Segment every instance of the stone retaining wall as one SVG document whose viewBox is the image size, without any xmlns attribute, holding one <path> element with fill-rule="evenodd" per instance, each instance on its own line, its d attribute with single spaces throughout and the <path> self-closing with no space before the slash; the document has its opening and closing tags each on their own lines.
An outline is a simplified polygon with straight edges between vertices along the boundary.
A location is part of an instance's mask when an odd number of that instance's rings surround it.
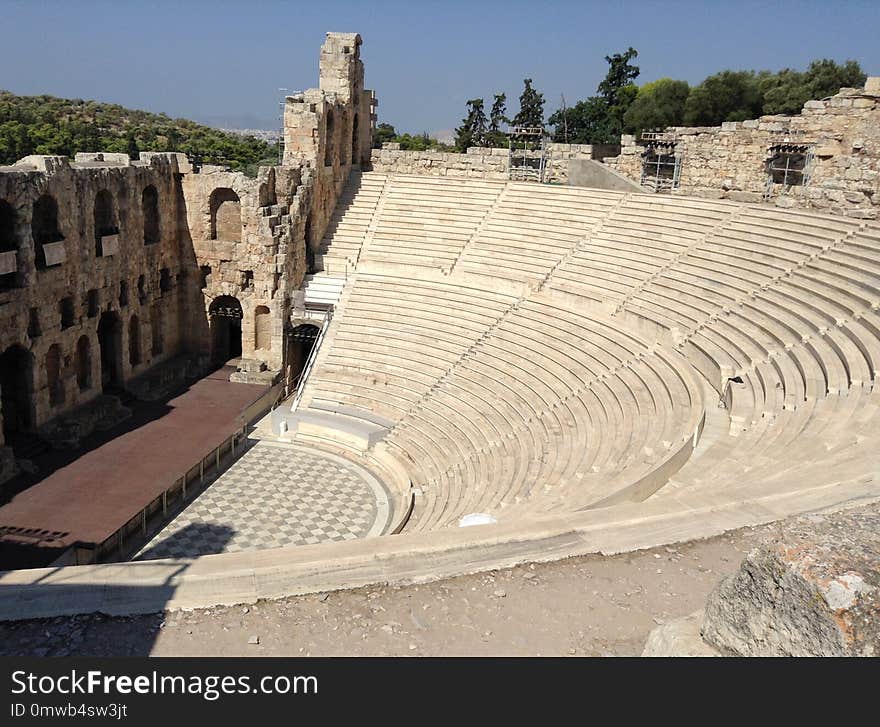
<svg viewBox="0 0 880 727">
<path fill-rule="evenodd" d="M 868 78 L 864 89 L 844 89 L 830 98 L 806 102 L 801 114 L 794 116 L 765 116 L 755 120 L 725 123 L 718 127 L 669 127 L 660 134 L 660 139 L 669 143 L 681 160 L 680 184 L 675 193 L 750 202 L 768 201 L 778 206 L 808 208 L 834 214 L 873 219 L 880 217 L 880 77 Z M 771 145 L 785 143 L 810 145 L 814 156 L 808 170 L 809 177 L 807 185 L 784 188 L 778 183 L 768 188 L 766 164 Z M 638 183 L 641 178 L 644 145 L 631 136 L 623 136 L 621 155 L 604 160 L 607 165 Z"/>
<path fill-rule="evenodd" d="M 385 173 L 442 176 L 459 176 L 490 179 L 509 179 L 509 149 L 503 148 L 470 147 L 465 154 L 448 152 L 428 151 L 401 151 L 398 144 L 387 144 L 381 149 L 374 149 L 371 158 L 372 170 Z M 596 159 L 608 152 L 608 146 L 550 143 L 547 148 L 546 182 L 567 184 L 569 180 L 568 166 L 571 159 Z M 532 154 L 536 161 L 540 155 Z"/>
</svg>

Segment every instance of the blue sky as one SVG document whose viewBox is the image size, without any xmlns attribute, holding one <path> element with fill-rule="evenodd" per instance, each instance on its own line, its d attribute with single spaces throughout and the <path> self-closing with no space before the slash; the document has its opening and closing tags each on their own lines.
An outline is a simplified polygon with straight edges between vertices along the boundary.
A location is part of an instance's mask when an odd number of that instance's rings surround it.
<svg viewBox="0 0 880 727">
<path fill-rule="evenodd" d="M 0 87 L 18 93 L 97 99 L 210 123 L 268 127 L 275 123 L 282 86 L 294 91 L 316 86 L 318 51 L 327 30 L 362 33 L 367 87 L 378 92 L 380 119 L 410 132 L 446 130 L 460 123 L 466 99 L 505 91 L 513 112 L 526 75 L 546 97 L 548 113 L 558 107 L 562 93 L 569 104 L 594 93 L 607 68 L 603 56 L 634 46 L 639 52 L 640 83 L 668 76 L 696 83 L 710 73 L 726 68 L 804 68 L 812 58 L 857 59 L 869 74 L 880 75 L 880 0 L 777 1 L 727 0 L 606 1 L 490 2 L 293 1 L 245 0 L 66 0 L 2 0 L 3 38 L 0 44 Z"/>
</svg>

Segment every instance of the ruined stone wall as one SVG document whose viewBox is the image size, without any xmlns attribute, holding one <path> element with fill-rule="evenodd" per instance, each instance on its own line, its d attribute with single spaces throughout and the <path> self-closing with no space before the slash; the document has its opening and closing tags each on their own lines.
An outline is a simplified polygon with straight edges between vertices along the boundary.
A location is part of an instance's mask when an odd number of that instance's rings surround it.
<svg viewBox="0 0 880 727">
<path fill-rule="evenodd" d="M 284 116 L 284 165 L 308 168 L 311 173 L 303 177 L 311 189 L 305 226 L 308 234 L 307 244 L 312 252 L 316 252 L 340 194 L 352 168 L 369 162 L 369 152 L 375 118 L 376 101 L 373 92 L 364 89 L 364 68 L 360 58 L 361 36 L 350 33 L 328 33 L 321 50 L 318 87 L 286 98 Z"/>
<path fill-rule="evenodd" d="M 102 390 L 102 364 L 98 330 L 102 320 L 117 331 L 117 381 L 121 384 L 177 353 L 184 347 L 188 273 L 181 245 L 180 220 L 182 205 L 177 155 L 147 155 L 141 162 L 131 162 L 126 155 L 79 155 L 74 163 L 63 157 L 29 157 L 0 170 L 0 198 L 14 213 L 14 249 L 7 253 L 13 272 L 6 272 L 4 289 L 0 292 L 0 355 L 16 348 L 26 365 L 26 385 L 30 402 L 29 421 L 33 429 L 99 395 Z M 45 208 L 55 207 L 55 230 L 46 232 Z M 145 194 L 149 208 L 154 201 L 159 219 L 150 221 L 144 204 Z M 95 214 L 99 196 L 103 199 L 101 214 Z"/>
<path fill-rule="evenodd" d="M 719 127 L 673 127 L 665 130 L 661 137 L 674 143 L 674 151 L 681 159 L 679 194 L 723 198 L 751 202 L 762 201 L 766 190 L 770 195 L 768 201 L 779 206 L 811 208 L 828 213 L 867 218 L 880 217 L 880 78 L 869 78 L 864 89 L 844 89 L 828 99 L 807 102 L 801 114 L 794 116 L 766 116 L 756 120 L 724 123 Z M 771 145 L 786 142 L 809 145 L 814 152 L 807 185 L 784 188 L 777 183 L 768 189 L 766 163 Z M 643 147 L 632 137 L 624 136 L 621 155 L 604 162 L 637 182 L 641 179 Z"/>
<path fill-rule="evenodd" d="M 242 376 L 254 372 L 254 381 L 273 381 L 288 362 L 285 337 L 292 302 L 308 271 L 307 246 L 316 249 L 352 167 L 368 163 L 377 102 L 373 93 L 364 89 L 359 35 L 329 32 L 320 53 L 320 87 L 286 99 L 283 166 L 260 168 L 256 179 L 218 167 L 193 168 L 182 154 L 142 153 L 138 162 L 123 154 L 81 154 L 73 162 L 61 157 L 29 157 L 0 171 L 0 392 L 12 410 L 26 413 L 20 431 L 32 432 L 95 400 L 101 405 L 100 393 L 151 382 L 155 367 L 180 354 L 196 357 L 199 367 L 215 356 L 217 325 L 211 309 L 214 301 L 235 299 L 241 309 Z M 15 464 L 0 427 L 0 483 L 11 474 Z"/>
<path fill-rule="evenodd" d="M 201 292 L 194 307 L 191 328 L 194 344 L 203 355 L 212 355 L 211 319 L 210 312 L 213 302 L 224 295 L 237 299 L 242 309 L 242 357 L 265 362 L 269 370 L 278 371 L 283 365 L 284 326 L 289 310 L 290 293 L 303 274 L 303 256 L 294 256 L 291 208 L 301 181 L 301 170 L 296 167 L 261 167 L 256 179 L 216 166 L 205 166 L 183 177 L 182 186 L 186 209 L 187 234 L 191 244 Z M 261 318 L 268 312 L 268 335 L 264 336 L 266 321 Z M 257 335 L 258 317 L 261 324 L 261 336 Z"/>
<path fill-rule="evenodd" d="M 372 169 L 376 172 L 440 176 L 460 176 L 490 179 L 509 179 L 509 150 L 505 148 L 471 147 L 464 154 L 448 152 L 426 151 L 402 151 L 397 144 L 387 144 L 381 149 L 373 149 L 371 159 Z M 568 163 L 572 159 L 593 159 L 606 148 L 587 145 L 551 143 L 547 146 L 547 164 L 545 172 L 546 182 L 565 184 L 569 183 Z M 530 154 L 537 160 L 540 154 Z"/>
</svg>

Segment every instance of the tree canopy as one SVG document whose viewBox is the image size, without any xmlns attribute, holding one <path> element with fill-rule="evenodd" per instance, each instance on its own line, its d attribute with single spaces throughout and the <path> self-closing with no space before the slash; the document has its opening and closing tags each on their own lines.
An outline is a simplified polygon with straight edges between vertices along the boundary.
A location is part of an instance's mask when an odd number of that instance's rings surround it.
<svg viewBox="0 0 880 727">
<path fill-rule="evenodd" d="M 638 90 L 637 96 L 624 115 L 624 129 L 629 130 L 642 130 L 682 125 L 684 118 L 684 108 L 690 92 L 690 88 L 687 82 L 666 78 L 642 85 Z"/>
<path fill-rule="evenodd" d="M 524 89 L 520 97 L 520 109 L 513 119 L 513 125 L 523 127 L 544 127 L 544 107 L 545 101 L 543 95 L 532 87 L 532 79 L 527 77 L 524 81 Z"/>
<path fill-rule="evenodd" d="M 484 100 L 480 98 L 467 100 L 467 115 L 462 121 L 461 126 L 456 129 L 455 147 L 460 152 L 465 152 L 468 147 L 477 146 L 486 146 L 488 141 L 487 137 L 488 123 L 484 110 Z"/>
<path fill-rule="evenodd" d="M 255 173 L 257 164 L 277 164 L 277 146 L 255 138 L 231 134 L 184 119 L 172 119 L 166 115 L 128 109 L 118 105 L 78 99 L 65 99 L 48 96 L 20 96 L 0 90 L 0 164 L 10 164 L 27 155 L 44 154 L 72 156 L 79 152 L 103 151 L 136 154 L 142 151 L 172 151 L 198 157 L 204 162 L 228 165 L 234 169 Z"/>
<path fill-rule="evenodd" d="M 624 128 L 624 116 L 637 95 L 638 89 L 632 82 L 639 74 L 639 68 L 629 62 L 639 54 L 634 48 L 630 47 L 624 52 L 604 57 L 609 66 L 606 76 L 597 88 L 597 94 L 566 109 L 560 109 L 550 116 L 549 122 L 555 126 L 554 141 L 573 143 L 617 143 Z"/>
<path fill-rule="evenodd" d="M 716 126 L 725 121 L 740 121 L 770 114 L 798 114 L 807 100 L 825 98 L 838 92 L 841 87 L 861 87 L 867 79 L 858 62 L 849 60 L 841 64 L 829 59 L 814 60 L 805 72 L 787 68 L 777 72 L 727 69 L 709 76 L 692 88 L 686 81 L 665 78 L 637 87 L 632 83 L 640 69 L 629 62 L 639 54 L 631 47 L 625 52 L 606 57 L 609 68 L 595 95 L 552 113 L 549 122 L 555 126 L 554 140 L 575 143 L 618 143 L 621 133 L 671 126 Z"/>
</svg>

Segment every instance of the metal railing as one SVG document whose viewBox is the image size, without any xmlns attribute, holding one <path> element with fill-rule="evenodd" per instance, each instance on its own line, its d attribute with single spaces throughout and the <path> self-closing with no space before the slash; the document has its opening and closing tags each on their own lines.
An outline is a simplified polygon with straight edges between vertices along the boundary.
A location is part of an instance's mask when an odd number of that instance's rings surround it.
<svg viewBox="0 0 880 727">
<path fill-rule="evenodd" d="M 310 352 L 308 360 L 299 377 L 297 392 L 291 407 L 291 413 L 296 412 L 302 397 L 306 383 L 313 367 L 322 342 L 332 319 L 333 308 L 324 311 L 323 323 Z"/>
</svg>

